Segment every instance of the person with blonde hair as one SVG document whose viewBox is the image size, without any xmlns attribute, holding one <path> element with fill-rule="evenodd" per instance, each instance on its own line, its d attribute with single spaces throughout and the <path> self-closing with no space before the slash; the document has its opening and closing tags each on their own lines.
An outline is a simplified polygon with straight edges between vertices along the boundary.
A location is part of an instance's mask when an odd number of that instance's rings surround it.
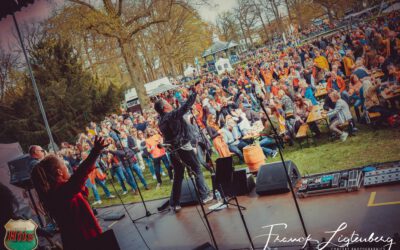
<svg viewBox="0 0 400 250">
<path fill-rule="evenodd" d="M 352 118 L 352 116 L 348 105 L 347 102 L 342 99 L 341 98 L 339 92 L 335 91 L 334 91 L 329 94 L 329 97 L 335 105 L 335 108 L 327 113 L 327 117 L 333 118 L 329 127 L 331 131 L 335 132 L 339 135 L 341 140 L 344 141 L 346 140 L 349 134 L 345 132 L 340 129 L 340 125 L 342 125 L 346 123 L 347 122 L 351 122 Z"/>
<path fill-rule="evenodd" d="M 99 137 L 95 137 L 94 146 L 86 159 L 79 166 L 74 174 L 71 177 L 67 168 L 62 160 L 54 155 L 48 155 L 35 166 L 32 172 L 31 177 L 34 186 L 39 195 L 41 201 L 49 213 L 55 220 L 60 230 L 64 249 L 83 249 L 85 244 L 89 240 L 98 236 L 103 232 L 90 206 L 82 193 L 84 186 L 89 174 L 95 169 L 95 163 L 101 152 L 107 145 L 103 138 Z"/>
</svg>

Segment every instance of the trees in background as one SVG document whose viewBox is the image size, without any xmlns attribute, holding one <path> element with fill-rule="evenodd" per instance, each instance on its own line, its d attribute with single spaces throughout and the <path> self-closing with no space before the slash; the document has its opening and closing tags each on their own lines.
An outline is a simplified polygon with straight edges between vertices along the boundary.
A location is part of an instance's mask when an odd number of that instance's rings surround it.
<svg viewBox="0 0 400 250">
<path fill-rule="evenodd" d="M 193 1 L 203 4 L 208 0 L 145 0 L 125 1 L 102 0 L 97 2 L 86 0 L 69 0 L 65 5 L 44 22 L 36 26 L 31 26 L 24 33 L 27 47 L 34 64 L 35 75 L 45 103 L 50 125 L 57 141 L 70 139 L 83 129 L 87 121 L 97 118 L 101 118 L 116 107 L 121 99 L 121 91 L 135 86 L 143 109 L 149 106 L 148 98 L 144 87 L 144 83 L 166 76 L 175 76 L 183 74 L 184 69 L 210 45 L 214 27 L 201 19 L 197 12 Z M 237 8 L 219 14 L 216 23 L 216 29 L 222 40 L 229 41 L 245 41 L 249 49 L 289 32 L 289 25 L 305 28 L 316 18 L 326 14 L 331 21 L 341 17 L 347 8 L 361 5 L 359 0 L 237 0 Z M 0 50 L 0 138 L 18 140 L 23 143 L 42 143 L 45 139 L 43 126 L 33 94 L 30 82 L 17 54 Z M 377 0 L 363 0 L 368 6 L 380 2 Z M 261 41 L 256 41 L 255 37 L 261 37 Z"/>
<path fill-rule="evenodd" d="M 13 85 L 12 76 L 12 75 L 16 73 L 15 70 L 18 66 L 17 67 L 18 61 L 18 57 L 14 54 L 10 52 L 6 52 L 4 49 L 0 48 L 0 104 L 4 102 L 6 91 L 6 89 L 11 87 Z"/>
<path fill-rule="evenodd" d="M 223 12 L 218 14 L 216 21 L 216 25 L 218 32 L 221 37 L 222 40 L 227 41 L 237 41 L 237 43 L 240 39 L 240 35 L 239 32 L 240 28 L 235 16 L 233 12 L 231 11 L 225 11 Z"/>
<path fill-rule="evenodd" d="M 47 115 L 49 124 L 56 142 L 68 141 L 72 142 L 91 120 L 98 121 L 107 114 L 116 110 L 119 106 L 121 95 L 119 87 L 112 83 L 102 81 L 94 77 L 88 72 L 83 69 L 79 54 L 73 49 L 69 43 L 53 37 L 47 37 L 36 44 L 30 54 L 32 67 Z M 30 79 L 26 74 L 21 81 L 7 89 L 6 103 L 0 105 L 0 140 L 7 142 L 19 141 L 24 146 L 31 144 L 38 144 L 45 145 L 49 142 L 38 107 Z"/>
</svg>

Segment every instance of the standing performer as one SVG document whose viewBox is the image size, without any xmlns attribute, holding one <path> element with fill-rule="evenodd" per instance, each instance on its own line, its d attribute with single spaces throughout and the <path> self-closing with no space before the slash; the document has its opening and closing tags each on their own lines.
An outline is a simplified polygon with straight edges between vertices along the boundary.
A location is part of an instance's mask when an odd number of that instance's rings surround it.
<svg viewBox="0 0 400 250">
<path fill-rule="evenodd" d="M 203 174 L 201 170 L 200 164 L 190 143 L 191 135 L 190 137 L 191 130 L 188 123 L 184 120 L 184 115 L 188 112 L 195 102 L 199 86 L 197 82 L 195 86 L 192 90 L 192 93 L 184 104 L 179 108 L 174 110 L 172 106 L 162 98 L 155 103 L 154 107 L 160 116 L 158 123 L 159 128 L 163 135 L 165 144 L 170 144 L 173 151 L 171 155 L 171 161 L 174 167 L 174 175 L 173 184 L 170 201 L 171 208 L 177 213 L 181 208 L 179 203 L 181 190 L 185 167 L 182 162 L 191 168 L 191 169 L 195 175 L 196 185 L 198 188 L 203 203 L 207 203 L 213 199 L 213 195 L 209 195 L 209 190 L 205 182 Z"/>
</svg>

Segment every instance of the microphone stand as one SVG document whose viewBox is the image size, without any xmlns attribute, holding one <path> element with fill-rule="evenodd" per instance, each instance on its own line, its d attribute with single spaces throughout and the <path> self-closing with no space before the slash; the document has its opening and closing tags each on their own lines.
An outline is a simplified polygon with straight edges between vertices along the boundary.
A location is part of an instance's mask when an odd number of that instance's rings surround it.
<svg viewBox="0 0 400 250">
<path fill-rule="evenodd" d="M 195 190 L 198 202 L 200 205 L 203 215 L 204 218 L 206 222 L 208 230 L 210 234 L 214 245 L 216 250 L 218 250 L 218 246 L 212 229 L 208 219 L 207 213 L 206 213 L 202 200 L 200 196 L 200 192 L 194 178 L 198 176 L 196 174 L 189 166 L 183 162 L 177 150 L 172 150 L 169 148 L 167 148 L 172 157 L 176 157 L 179 162 L 184 166 L 191 181 Z M 173 156 L 171 155 L 174 154 Z"/>
<path fill-rule="evenodd" d="M 285 175 L 291 191 L 292 195 L 296 208 L 303 230 L 305 237 L 307 238 L 309 234 L 308 234 L 303 218 L 300 208 L 298 204 L 297 200 L 289 174 L 284 158 L 282 152 L 281 147 L 278 146 L 278 149 L 281 161 L 284 168 Z M 259 100 L 259 105 L 262 109 L 266 116 L 272 129 L 275 140 L 278 141 L 279 135 L 270 118 L 263 104 L 263 99 L 259 96 L 257 96 L 258 102 Z M 308 245 L 311 250 L 311 244 L 312 243 L 308 242 Z"/>
<path fill-rule="evenodd" d="M 152 213 L 148 210 L 145 202 L 140 189 L 139 187 L 139 183 L 137 181 L 135 176 L 133 172 L 134 172 L 132 168 L 131 163 L 129 158 L 127 158 L 127 159 L 129 166 L 128 166 L 130 169 L 132 173 L 133 179 L 137 186 L 137 189 L 140 196 L 141 201 L 145 209 L 145 215 L 136 219 L 132 220 L 133 224 L 134 223 L 137 221 L 146 217 L 149 217 L 155 213 Z M 115 130 L 119 143 L 121 146 L 125 154 L 126 157 L 128 154 L 125 148 L 122 143 L 119 133 L 118 134 Z M 122 161 L 123 165 L 125 165 L 124 161 Z"/>
<path fill-rule="evenodd" d="M 194 123 L 195 123 L 204 142 L 209 143 L 207 144 L 212 145 L 206 137 L 203 132 L 201 128 L 197 122 L 195 115 L 194 116 L 193 111 L 191 107 L 190 112 L 192 116 L 195 121 Z M 208 158 L 209 160 L 210 158 L 211 169 L 212 167 L 212 173 L 215 173 L 215 167 L 212 161 L 212 159 L 209 150 L 206 150 L 206 154 Z M 206 129 L 207 133 L 209 132 Z M 209 135 L 211 139 L 211 137 L 209 134 L 208 137 Z"/>
</svg>

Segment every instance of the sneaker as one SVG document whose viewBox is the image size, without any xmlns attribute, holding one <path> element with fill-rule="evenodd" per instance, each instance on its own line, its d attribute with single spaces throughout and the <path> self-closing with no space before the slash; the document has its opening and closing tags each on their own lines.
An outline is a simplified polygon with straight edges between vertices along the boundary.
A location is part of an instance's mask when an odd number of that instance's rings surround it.
<svg viewBox="0 0 400 250">
<path fill-rule="evenodd" d="M 275 158 L 277 156 L 278 152 L 278 150 L 275 150 L 272 154 L 272 158 Z"/>
<path fill-rule="evenodd" d="M 169 204 L 169 200 L 167 201 L 161 205 L 161 206 L 157 208 L 158 212 L 162 212 L 167 210 L 168 209 L 169 211 L 170 207 Z"/>
<path fill-rule="evenodd" d="M 213 195 L 211 194 L 209 194 L 206 198 L 202 200 L 203 204 L 207 204 L 209 202 L 213 200 Z"/>
<path fill-rule="evenodd" d="M 132 190 L 133 194 L 134 195 L 138 195 L 138 190 Z"/>
<path fill-rule="evenodd" d="M 149 187 L 147 186 L 146 185 L 145 190 L 149 190 Z"/>
<path fill-rule="evenodd" d="M 348 133 L 347 132 L 343 132 L 341 136 L 340 137 L 340 138 L 342 142 L 346 141 L 347 137 L 348 137 Z"/>
<path fill-rule="evenodd" d="M 103 201 L 99 200 L 94 202 L 91 204 L 93 206 L 102 204 L 102 202 Z"/>
<path fill-rule="evenodd" d="M 122 195 L 126 195 L 128 192 L 129 191 L 123 191 Z"/>
<path fill-rule="evenodd" d="M 179 205 L 174 205 L 176 206 L 171 206 L 171 209 L 174 213 L 178 213 L 181 209 L 182 207 Z"/>
<path fill-rule="evenodd" d="M 106 198 L 111 199 L 112 199 L 116 197 L 117 196 L 115 196 L 111 194 Z"/>
<path fill-rule="evenodd" d="M 170 182 L 173 183 L 173 179 L 170 179 Z"/>
<path fill-rule="evenodd" d="M 156 175 L 154 175 L 151 177 L 155 180 L 156 179 Z"/>
<path fill-rule="evenodd" d="M 156 190 L 159 190 L 161 186 L 161 184 L 159 183 L 157 183 L 156 188 Z"/>
<path fill-rule="evenodd" d="M 160 173 L 163 175 L 161 176 L 166 176 L 165 172 Z"/>
</svg>

